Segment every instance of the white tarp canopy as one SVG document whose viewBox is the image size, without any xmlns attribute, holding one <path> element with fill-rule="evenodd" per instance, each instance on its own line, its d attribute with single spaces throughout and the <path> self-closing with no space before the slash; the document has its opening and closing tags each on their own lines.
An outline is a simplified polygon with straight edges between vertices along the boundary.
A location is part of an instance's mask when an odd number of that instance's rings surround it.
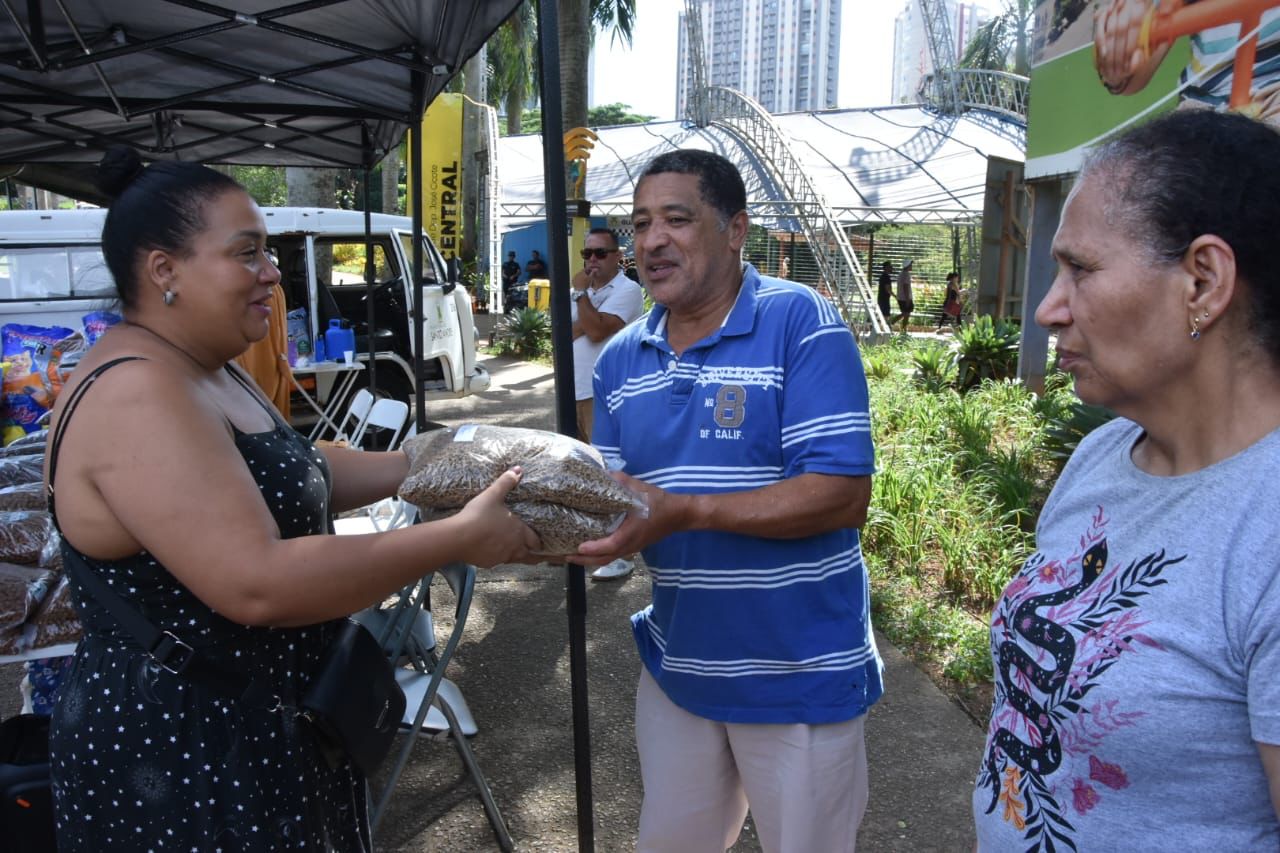
<svg viewBox="0 0 1280 853">
<path fill-rule="evenodd" d="M 1025 128 L 1018 122 L 974 110 L 957 117 L 941 115 L 917 105 L 781 114 L 773 117 L 816 187 L 840 221 L 850 225 L 862 222 L 946 222 L 974 220 L 982 214 L 988 156 L 1023 162 L 1025 155 Z M 733 160 L 743 174 L 754 219 L 785 213 L 786 191 L 778 186 L 733 133 L 714 125 L 701 129 L 689 122 L 669 121 L 598 129 L 599 138 L 589 160 L 585 196 L 591 201 L 593 214 L 628 215 L 635 181 L 651 158 L 679 147 L 713 150 Z M 544 217 L 541 138 L 537 134 L 502 138 L 499 152 L 504 228 L 520 228 Z M 792 231 L 785 218 L 766 224 Z"/>
</svg>

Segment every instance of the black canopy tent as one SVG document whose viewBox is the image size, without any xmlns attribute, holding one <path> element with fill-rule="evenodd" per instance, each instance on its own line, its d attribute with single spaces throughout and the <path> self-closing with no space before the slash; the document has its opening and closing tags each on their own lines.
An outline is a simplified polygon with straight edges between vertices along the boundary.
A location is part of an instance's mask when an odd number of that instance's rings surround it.
<svg viewBox="0 0 1280 853">
<path fill-rule="evenodd" d="M 177 159 L 208 163 L 362 168 L 364 175 L 367 223 L 369 171 L 420 119 L 426 107 L 522 0 L 306 0 L 290 3 L 255 0 L 0 0 L 0 173 L 86 199 L 99 198 L 90 180 L 93 165 L 111 144 L 131 145 L 147 160 Z M 580 850 L 594 849 L 585 671 L 585 592 L 582 568 L 570 567 L 568 584 L 576 775 Z M 553 79 L 544 81 L 544 103 L 555 107 L 544 116 L 550 233 L 566 232 L 559 112 L 556 3 L 541 3 L 542 58 Z M 553 299 L 559 430 L 573 433 L 574 413 L 568 300 Z M 415 347 L 422 353 L 422 199 L 420 185 L 413 186 Z M 567 249 L 562 244 L 550 256 L 552 280 L 567 280 Z M 417 406 L 418 429 L 426 428 L 425 406 Z M 424 399 L 423 378 L 418 363 L 417 400 Z M 416 145 L 410 157 L 421 161 Z"/>
</svg>

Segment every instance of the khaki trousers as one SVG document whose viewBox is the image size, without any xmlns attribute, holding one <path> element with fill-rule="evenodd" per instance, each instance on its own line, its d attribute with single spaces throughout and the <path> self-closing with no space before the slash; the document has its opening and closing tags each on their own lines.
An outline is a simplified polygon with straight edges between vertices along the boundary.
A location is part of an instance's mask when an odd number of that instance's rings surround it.
<svg viewBox="0 0 1280 853">
<path fill-rule="evenodd" d="M 576 401 L 576 414 L 578 434 L 578 438 L 585 443 L 590 443 L 593 420 L 593 397 Z"/>
<path fill-rule="evenodd" d="M 865 715 L 840 723 L 821 725 L 785 724 L 726 724 L 691 715 L 671 702 L 643 667 L 636 698 L 636 733 L 644 790 L 637 850 L 641 853 L 724 853 L 738 837 L 749 807 L 765 853 L 852 853 L 869 794 L 864 734 Z"/>
</svg>

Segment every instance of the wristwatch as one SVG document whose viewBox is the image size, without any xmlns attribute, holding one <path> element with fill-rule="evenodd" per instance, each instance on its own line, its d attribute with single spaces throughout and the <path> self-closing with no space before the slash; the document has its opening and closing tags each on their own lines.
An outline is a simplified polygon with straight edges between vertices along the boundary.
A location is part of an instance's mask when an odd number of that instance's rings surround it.
<svg viewBox="0 0 1280 853">
<path fill-rule="evenodd" d="M 572 295 L 572 299 L 576 301 L 578 299 L 589 294 L 585 288 L 580 290 L 574 290 Z"/>
</svg>

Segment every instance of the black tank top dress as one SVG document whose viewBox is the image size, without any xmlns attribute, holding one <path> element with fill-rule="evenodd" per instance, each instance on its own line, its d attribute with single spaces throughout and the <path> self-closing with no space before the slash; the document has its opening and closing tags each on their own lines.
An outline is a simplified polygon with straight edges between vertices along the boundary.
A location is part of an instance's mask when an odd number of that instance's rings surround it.
<svg viewBox="0 0 1280 853">
<path fill-rule="evenodd" d="M 68 570 L 74 604 L 85 630 L 51 720 L 51 765 L 60 853 L 102 853 L 106 851 L 371 851 L 365 780 L 348 761 L 331 768 L 319 751 L 308 728 L 291 707 L 305 691 L 340 621 L 297 628 L 249 627 L 229 621 L 201 602 L 146 551 L 122 560 L 95 560 L 80 553 L 63 540 L 63 559 L 97 575 L 156 627 L 173 633 L 211 665 L 268 685 L 284 701 L 284 708 L 250 707 L 158 666 L 102 606 L 93 600 Z M 329 532 L 330 473 L 322 453 L 273 414 L 275 429 L 251 435 L 235 430 L 234 440 L 284 538 Z"/>
</svg>

